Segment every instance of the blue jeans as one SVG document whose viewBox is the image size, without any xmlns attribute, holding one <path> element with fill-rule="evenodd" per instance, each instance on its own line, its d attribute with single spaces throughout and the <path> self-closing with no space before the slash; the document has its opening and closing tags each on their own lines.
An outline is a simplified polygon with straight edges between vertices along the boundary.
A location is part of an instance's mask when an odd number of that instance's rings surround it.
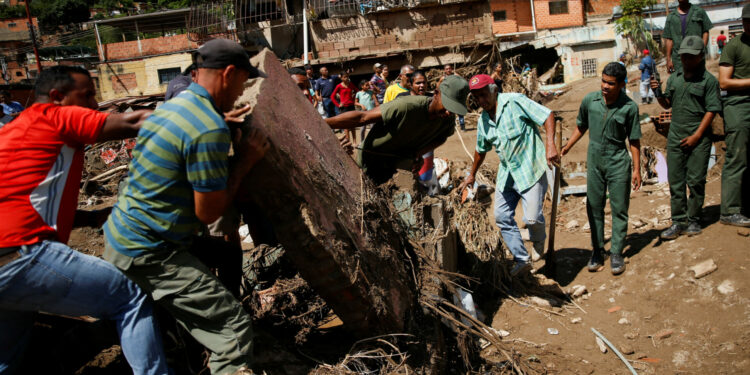
<svg viewBox="0 0 750 375">
<path fill-rule="evenodd" d="M 37 311 L 70 316 L 86 315 L 115 321 L 120 336 L 123 353 L 135 374 L 167 374 L 168 370 L 162 342 L 155 319 L 152 314 L 152 306 L 144 292 L 112 265 L 103 260 L 80 253 L 59 242 L 43 241 L 38 243 L 18 248 L 21 256 L 0 268 L 0 374 L 9 374 L 16 370 L 30 337 L 35 316 Z"/>
<path fill-rule="evenodd" d="M 524 214 L 523 219 L 526 224 L 530 234 L 530 241 L 535 242 L 544 241 L 546 237 L 545 228 L 545 220 L 543 214 L 543 208 L 544 196 L 547 189 L 547 180 L 545 174 L 533 185 L 524 191 L 519 191 L 513 179 L 509 175 L 505 187 L 497 186 L 495 194 L 495 205 L 494 212 L 496 224 L 500 228 L 503 239 L 512 254 L 516 262 L 528 262 L 529 255 L 523 242 L 519 229 L 515 220 L 515 211 L 519 200 L 521 200 Z"/>
<path fill-rule="evenodd" d="M 325 97 L 322 99 L 324 108 L 326 111 L 328 117 L 334 117 L 339 114 L 339 110 L 333 102 L 329 97 L 327 98 Z"/>
<path fill-rule="evenodd" d="M 460 127 L 461 130 L 465 130 L 465 121 L 464 116 L 461 115 L 457 115 Z"/>
</svg>

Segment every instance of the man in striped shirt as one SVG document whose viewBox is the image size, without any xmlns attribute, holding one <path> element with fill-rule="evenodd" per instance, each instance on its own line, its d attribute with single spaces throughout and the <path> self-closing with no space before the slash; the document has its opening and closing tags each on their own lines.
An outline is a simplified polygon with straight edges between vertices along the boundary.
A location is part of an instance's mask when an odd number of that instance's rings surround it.
<svg viewBox="0 0 750 375">
<path fill-rule="evenodd" d="M 231 293 L 191 251 L 195 234 L 201 226 L 212 222 L 221 216 L 232 202 L 243 177 L 263 156 L 269 146 L 266 137 L 255 130 L 242 139 L 235 133 L 237 163 L 230 166 L 227 159 L 232 137 L 221 113 L 230 110 L 243 90 L 245 80 L 258 74 L 240 45 L 225 39 L 214 39 L 199 48 L 196 58 L 197 72 L 195 82 L 177 96 L 157 109 L 144 123 L 139 133 L 128 175 L 128 183 L 121 193 L 104 228 L 106 245 L 104 257 L 142 287 L 203 345 L 211 352 L 209 366 L 213 374 L 242 374 L 250 364 L 252 352 L 251 319 Z M 215 249 L 199 249 L 204 253 Z"/>
</svg>

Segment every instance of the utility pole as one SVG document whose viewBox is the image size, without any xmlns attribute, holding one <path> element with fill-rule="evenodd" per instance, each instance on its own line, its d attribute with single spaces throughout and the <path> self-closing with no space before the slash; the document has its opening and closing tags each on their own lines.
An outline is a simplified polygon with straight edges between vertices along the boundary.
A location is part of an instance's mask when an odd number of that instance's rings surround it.
<svg viewBox="0 0 750 375">
<path fill-rule="evenodd" d="M 30 13 L 29 4 L 31 0 L 24 0 L 25 8 L 28 21 L 28 26 L 32 43 L 36 61 L 36 63 L 38 70 L 38 74 L 41 74 L 42 69 L 41 62 L 39 57 L 36 37 L 34 27 Z"/>
</svg>

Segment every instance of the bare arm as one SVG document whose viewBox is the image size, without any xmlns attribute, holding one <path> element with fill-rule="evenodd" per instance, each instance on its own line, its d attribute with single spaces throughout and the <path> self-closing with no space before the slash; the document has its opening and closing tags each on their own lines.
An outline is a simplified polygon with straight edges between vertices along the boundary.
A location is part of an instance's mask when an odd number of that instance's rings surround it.
<svg viewBox="0 0 750 375">
<path fill-rule="evenodd" d="M 707 31 L 702 34 L 702 38 L 704 46 L 707 46 L 708 44 L 708 38 L 709 34 L 708 31 Z"/>
<path fill-rule="evenodd" d="M 128 113 L 120 114 L 113 114 L 108 116 L 96 142 L 99 142 L 136 137 L 143 121 L 152 114 L 152 110 L 139 110 Z"/>
<path fill-rule="evenodd" d="M 687 137 L 682 139 L 680 143 L 680 147 L 688 149 L 695 147 L 703 136 L 708 128 L 712 122 L 716 114 L 715 112 L 706 112 L 699 126 L 694 133 Z"/>
<path fill-rule="evenodd" d="M 671 58 L 672 54 L 673 44 L 673 40 L 671 39 L 665 39 L 666 53 L 667 69 L 670 73 L 674 68 L 674 66 Z"/>
<path fill-rule="evenodd" d="M 202 192 L 194 191 L 195 211 L 196 215 L 201 222 L 209 224 L 221 217 L 232 202 L 237 192 L 245 175 L 262 159 L 266 152 L 270 147 L 266 136 L 256 129 L 252 129 L 247 137 L 241 140 L 241 131 L 237 131 L 234 144 L 239 145 L 236 149 L 238 153 L 238 160 L 230 169 L 229 176 L 226 189 L 218 191 L 208 192 Z"/>
<path fill-rule="evenodd" d="M 574 145 L 578 142 L 585 132 L 585 130 L 582 132 L 579 127 L 575 127 L 573 131 L 570 138 L 562 150 L 562 154 L 563 156 L 567 154 Z"/>
<path fill-rule="evenodd" d="M 638 191 L 641 185 L 640 150 L 640 139 L 636 140 L 630 140 L 630 149 L 633 161 L 632 184 L 634 191 Z"/>
<path fill-rule="evenodd" d="M 663 108 L 667 109 L 671 108 L 671 100 L 668 98 L 662 93 L 663 94 L 656 98 L 658 102 Z M 650 80 L 650 85 L 651 89 L 655 91 L 660 87 L 660 83 L 652 76 Z"/>
<path fill-rule="evenodd" d="M 560 157 L 557 148 L 555 140 L 555 119 L 554 112 L 551 112 L 544 124 L 546 135 L 546 153 L 548 164 L 551 168 L 552 165 L 559 165 Z"/>
<path fill-rule="evenodd" d="M 375 107 L 379 107 L 380 104 L 374 92 L 372 95 L 372 99 L 375 104 Z"/>
<path fill-rule="evenodd" d="M 486 153 L 480 153 L 476 150 L 473 159 L 472 167 L 470 173 L 464 180 L 459 187 L 458 192 L 459 194 L 463 192 L 464 189 L 474 183 L 476 174 L 479 168 L 482 164 L 486 157 Z"/>
<path fill-rule="evenodd" d="M 742 79 L 732 78 L 734 71 L 734 66 L 726 64 L 722 64 L 719 68 L 719 82 L 721 90 L 733 91 L 737 91 L 741 90 L 750 89 L 750 78 Z"/>
<path fill-rule="evenodd" d="M 374 123 L 381 120 L 382 118 L 380 107 L 377 107 L 368 111 L 354 111 L 346 112 L 334 117 L 326 118 L 325 120 L 332 129 L 350 129 Z"/>
</svg>

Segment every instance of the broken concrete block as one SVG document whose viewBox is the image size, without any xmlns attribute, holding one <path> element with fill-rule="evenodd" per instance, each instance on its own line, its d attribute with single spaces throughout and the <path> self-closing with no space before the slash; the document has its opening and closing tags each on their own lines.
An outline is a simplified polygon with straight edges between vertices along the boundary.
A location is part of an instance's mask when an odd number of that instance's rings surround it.
<svg viewBox="0 0 750 375">
<path fill-rule="evenodd" d="M 694 266 L 689 268 L 689 269 L 693 271 L 696 279 L 701 278 L 713 272 L 719 267 L 714 263 L 713 259 L 709 259 Z"/>
<path fill-rule="evenodd" d="M 577 324 L 581 322 L 582 320 L 582 318 L 581 317 L 577 317 L 570 320 L 572 321 L 569 321 L 573 324 Z"/>
<path fill-rule="evenodd" d="M 566 229 L 573 229 L 579 226 L 579 224 L 577 220 L 570 220 L 565 226 Z"/>
<path fill-rule="evenodd" d="M 569 293 L 570 297 L 577 298 L 581 296 L 588 291 L 585 285 L 574 285 L 574 286 L 570 288 Z"/>
<path fill-rule="evenodd" d="M 246 81 L 244 92 L 234 106 L 251 104 L 252 109 L 246 117 L 244 127 L 260 129 L 267 135 L 271 146 L 265 156 L 246 177 L 237 195 L 239 199 L 250 199 L 266 213 L 287 255 L 304 279 L 326 302 L 343 322 L 345 327 L 356 334 L 369 336 L 380 333 L 404 331 L 407 319 L 414 309 L 416 289 L 406 253 L 411 247 L 391 215 L 385 200 L 380 199 L 351 157 L 343 150 L 332 131 L 290 78 L 289 74 L 270 50 L 264 49 L 250 61 L 263 72 L 264 76 Z"/>
<path fill-rule="evenodd" d="M 750 235 L 750 230 L 746 229 L 738 229 L 737 234 L 744 237 L 749 237 Z"/>
<path fill-rule="evenodd" d="M 608 349 L 605 343 L 599 337 L 595 337 L 596 342 L 597 346 L 602 353 L 607 353 Z"/>
<path fill-rule="evenodd" d="M 618 324 L 623 325 L 629 325 L 630 323 L 627 318 L 622 318 L 618 320 Z"/>
</svg>

